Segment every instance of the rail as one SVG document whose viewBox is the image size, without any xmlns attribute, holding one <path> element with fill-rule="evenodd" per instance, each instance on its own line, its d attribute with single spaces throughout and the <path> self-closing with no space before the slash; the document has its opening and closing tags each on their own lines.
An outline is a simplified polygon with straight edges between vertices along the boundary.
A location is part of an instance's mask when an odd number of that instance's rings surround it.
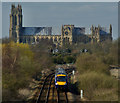
<svg viewBox="0 0 120 103">
<path fill-rule="evenodd" d="M 49 80 L 50 75 L 51 76 L 52 76 L 49 84 L 49 86 L 48 91 L 50 91 L 50 87 L 53 76 L 52 75 L 54 75 L 54 73 L 52 73 L 48 75 L 45 79 L 41 89 L 37 100 L 36 103 L 40 103 L 40 100 L 43 93 L 44 88 L 45 90 L 45 86 L 47 83 L 47 78 Z M 49 92 L 47 92 L 46 100 L 47 99 L 46 101 L 45 99 L 46 103 L 47 103 L 49 94 L 48 95 Z"/>
</svg>

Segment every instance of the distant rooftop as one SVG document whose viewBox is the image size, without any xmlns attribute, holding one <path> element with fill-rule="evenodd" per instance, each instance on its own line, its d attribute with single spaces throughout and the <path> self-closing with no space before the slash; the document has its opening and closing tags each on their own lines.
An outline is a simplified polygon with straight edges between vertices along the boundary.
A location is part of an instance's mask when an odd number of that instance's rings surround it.
<svg viewBox="0 0 120 103">
<path fill-rule="evenodd" d="M 22 27 L 22 31 L 23 35 L 51 35 L 52 29 L 52 27 Z"/>
</svg>

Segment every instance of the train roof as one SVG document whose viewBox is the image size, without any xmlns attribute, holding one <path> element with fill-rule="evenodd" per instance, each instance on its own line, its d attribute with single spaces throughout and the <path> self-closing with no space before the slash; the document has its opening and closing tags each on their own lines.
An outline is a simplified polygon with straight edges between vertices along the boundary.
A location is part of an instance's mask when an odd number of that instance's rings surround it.
<svg viewBox="0 0 120 103">
<path fill-rule="evenodd" d="M 57 68 L 56 71 L 55 75 L 62 74 L 66 75 L 66 73 L 64 69 L 62 68 Z"/>
</svg>

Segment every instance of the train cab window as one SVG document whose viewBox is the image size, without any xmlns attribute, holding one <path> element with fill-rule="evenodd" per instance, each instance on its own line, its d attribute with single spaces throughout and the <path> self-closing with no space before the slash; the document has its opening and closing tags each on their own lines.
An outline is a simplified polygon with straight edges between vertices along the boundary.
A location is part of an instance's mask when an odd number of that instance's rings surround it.
<svg viewBox="0 0 120 103">
<path fill-rule="evenodd" d="M 57 81 L 61 82 L 66 81 L 66 77 L 64 76 L 59 76 L 58 78 L 57 76 Z"/>
</svg>

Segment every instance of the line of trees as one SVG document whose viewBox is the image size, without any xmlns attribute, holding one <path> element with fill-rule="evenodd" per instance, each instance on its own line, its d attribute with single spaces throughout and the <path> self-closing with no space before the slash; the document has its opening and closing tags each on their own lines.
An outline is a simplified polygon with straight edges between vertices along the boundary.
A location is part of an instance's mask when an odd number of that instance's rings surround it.
<svg viewBox="0 0 120 103">
<path fill-rule="evenodd" d="M 62 51 L 64 51 L 67 47 L 68 52 L 66 53 L 62 52 L 55 55 L 51 55 L 50 48 L 54 49 L 55 48 L 52 42 L 48 40 L 40 40 L 38 44 L 32 45 L 25 44 L 21 43 L 15 43 L 9 40 L 3 40 L 2 49 L 2 70 L 3 78 L 2 76 L 3 97 L 3 101 L 6 100 L 10 100 L 21 99 L 18 95 L 18 89 L 28 87 L 29 83 L 30 83 L 32 78 L 38 79 L 37 78 L 37 77 L 41 78 L 41 72 L 42 70 L 53 69 L 55 66 L 57 64 L 74 63 L 78 70 L 80 75 L 78 77 L 79 84 L 79 88 L 84 90 L 85 92 L 85 97 L 89 99 L 90 100 L 95 100 L 95 98 L 99 98 L 99 97 L 95 95 L 97 91 L 108 89 L 114 90 L 112 91 L 115 95 L 110 96 L 112 100 L 116 100 L 117 86 L 117 80 L 116 80 L 110 76 L 109 69 L 109 65 L 118 65 L 118 59 L 120 60 L 120 58 L 118 58 L 118 41 L 120 38 L 119 39 L 113 42 L 107 41 L 101 43 L 91 44 L 83 44 L 83 43 L 64 46 L 58 48 Z M 87 52 L 81 52 L 79 51 L 83 49 L 87 49 L 89 51 Z M 107 98 L 109 94 L 108 95 L 106 94 Z"/>
<path fill-rule="evenodd" d="M 3 88 L 2 93 L 3 101 L 21 100 L 23 98 L 19 97 L 18 90 L 21 88 L 28 88 L 29 85 L 32 79 L 37 79 L 37 77 L 41 78 L 41 71 L 44 70 L 50 69 L 54 68 L 54 65 L 49 54 L 48 49 L 51 45 L 51 43 L 50 42 L 42 41 L 38 44 L 34 45 L 30 45 L 21 43 L 15 43 L 11 41 L 5 40 L 3 40 L 7 42 L 3 42 L 2 47 L 2 90 Z"/>
<path fill-rule="evenodd" d="M 114 100 L 118 101 L 118 80 L 110 75 L 109 66 L 112 65 L 119 65 L 118 60 L 119 62 L 120 58 L 118 58 L 118 45 L 120 45 L 120 42 L 117 41 L 120 40 L 120 38 L 117 40 L 112 42 L 108 41 L 102 42 L 104 43 L 94 44 L 86 44 L 81 45 L 82 47 L 87 48 L 89 52 L 80 54 L 76 59 L 76 63 L 75 64 L 80 75 L 78 77 L 79 85 L 79 89 L 85 90 L 84 91 L 84 97 L 89 100 L 102 101 L 109 101 Z"/>
</svg>

